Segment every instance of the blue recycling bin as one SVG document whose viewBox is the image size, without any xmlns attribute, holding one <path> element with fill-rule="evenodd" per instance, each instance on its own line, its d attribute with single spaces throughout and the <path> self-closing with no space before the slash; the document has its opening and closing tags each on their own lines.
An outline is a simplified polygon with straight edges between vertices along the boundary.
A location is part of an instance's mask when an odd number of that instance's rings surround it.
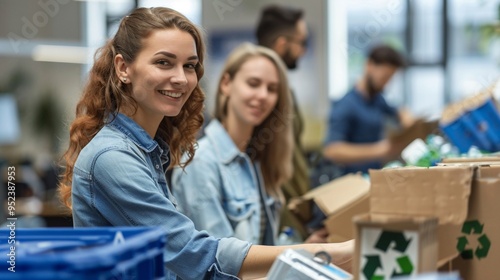
<svg viewBox="0 0 500 280">
<path fill-rule="evenodd" d="M 32 280 L 65 279 L 79 280 L 94 279 L 100 280 L 117 279 L 163 279 L 165 275 L 163 256 L 166 239 L 164 231 L 158 228 L 150 227 L 105 227 L 101 228 L 50 228 L 34 229 L 0 230 L 0 240 L 5 241 L 0 244 L 0 279 L 28 279 Z"/>
</svg>

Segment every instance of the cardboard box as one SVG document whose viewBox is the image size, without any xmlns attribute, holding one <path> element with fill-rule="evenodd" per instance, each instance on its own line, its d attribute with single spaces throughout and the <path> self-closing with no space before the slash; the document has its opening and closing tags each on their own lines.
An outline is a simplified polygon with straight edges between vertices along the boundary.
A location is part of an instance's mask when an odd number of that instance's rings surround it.
<svg viewBox="0 0 500 280">
<path fill-rule="evenodd" d="M 370 208 L 371 213 L 394 214 L 415 215 L 438 216 L 440 224 L 461 224 L 467 216 L 468 201 L 471 190 L 472 177 L 474 168 L 469 166 L 451 167 L 433 167 L 432 168 L 414 167 L 395 168 L 376 170 L 370 170 L 371 187 Z"/>
<path fill-rule="evenodd" d="M 356 228 L 356 245 L 354 263 L 354 279 L 366 280 L 377 279 L 389 279 L 399 276 L 413 276 L 423 272 L 433 271 L 436 269 L 437 255 L 437 244 L 436 235 L 437 217 L 389 215 L 383 214 L 363 214 L 355 217 L 354 221 Z"/>
<path fill-rule="evenodd" d="M 369 193 L 365 194 L 346 207 L 341 210 L 329 215 L 326 219 L 324 223 L 326 229 L 329 234 L 327 241 L 330 242 L 342 242 L 355 238 L 355 233 L 354 228 L 352 225 L 352 220 L 354 216 L 361 214 L 370 212 L 370 202 Z"/>
<path fill-rule="evenodd" d="M 439 126 L 439 121 L 428 121 L 421 119 L 417 119 L 412 125 L 400 131 L 389 133 L 388 138 L 391 143 L 396 146 L 400 148 L 400 152 L 412 142 L 416 139 L 420 138 L 425 141 L 427 136 L 437 130 Z"/>
<path fill-rule="evenodd" d="M 424 168 L 412 167 L 376 170 L 370 170 L 372 191 L 370 199 L 371 206 L 370 211 L 374 213 L 435 216 L 439 218 L 438 235 L 439 246 L 438 255 L 438 267 L 458 256 L 455 239 L 450 237 L 458 230 L 467 217 L 468 211 L 468 205 L 474 168 L 469 166 L 461 166 L 459 167 L 446 167 Z"/>
<path fill-rule="evenodd" d="M 499 210 L 500 184 L 500 166 L 472 166 L 468 162 L 464 165 L 442 166 L 430 168 L 404 168 L 377 170 L 370 170 L 371 182 L 371 191 L 370 204 L 372 213 L 387 213 L 411 215 L 433 215 L 439 218 L 438 235 L 438 265 L 442 265 L 456 256 L 461 255 L 451 262 L 453 269 L 458 269 L 465 280 L 488 279 L 497 279 L 499 274 L 496 265 L 500 263 L 500 225 L 496 216 Z"/>
<path fill-rule="evenodd" d="M 300 215 L 301 205 L 310 200 L 314 201 L 327 217 L 324 223 L 329 235 L 328 242 L 337 242 L 346 241 L 354 238 L 354 233 L 352 225 L 352 219 L 355 215 L 368 212 L 369 208 L 369 198 L 370 184 L 369 180 L 358 174 L 350 174 L 340 177 L 312 190 L 304 195 L 300 198 L 290 202 L 289 207 L 292 211 Z"/>
<path fill-rule="evenodd" d="M 458 157 L 446 158 L 442 159 L 440 164 L 438 165 L 462 165 L 466 164 L 477 165 L 499 165 L 500 163 L 500 156 L 490 155 L 486 156 L 476 158 L 460 157 Z"/>
<path fill-rule="evenodd" d="M 441 163 L 450 165 L 427 168 L 412 167 L 376 170 L 370 170 L 371 187 L 367 180 L 359 175 L 350 175 L 344 176 L 306 194 L 302 199 L 313 199 L 327 215 L 325 225 L 330 235 L 327 241 L 338 242 L 354 238 L 355 234 L 352 219 L 355 215 L 370 212 L 374 214 L 400 214 L 414 216 L 437 216 L 439 224 L 437 228 L 438 250 L 438 268 L 445 264 L 453 270 L 459 270 L 464 280 L 495 279 L 494 275 L 500 275 L 494 265 L 500 263 L 500 223 L 496 216 L 500 206 L 500 166 L 486 165 L 482 162 L 467 161 L 463 164 Z M 455 258 L 462 254 L 468 258 L 472 249 L 474 255 L 472 259 Z M 481 249 L 489 246 L 489 250 Z"/>
<path fill-rule="evenodd" d="M 497 266 L 500 262 L 500 224 L 498 220 L 500 189 L 500 166 L 478 166 L 472 184 L 472 190 L 469 202 L 468 216 L 465 222 L 458 228 L 453 233 L 457 241 L 456 249 L 460 251 L 460 256 L 451 261 L 451 268 L 459 271 L 461 276 L 464 280 L 487 279 L 496 279 L 500 278 L 500 273 Z"/>
</svg>

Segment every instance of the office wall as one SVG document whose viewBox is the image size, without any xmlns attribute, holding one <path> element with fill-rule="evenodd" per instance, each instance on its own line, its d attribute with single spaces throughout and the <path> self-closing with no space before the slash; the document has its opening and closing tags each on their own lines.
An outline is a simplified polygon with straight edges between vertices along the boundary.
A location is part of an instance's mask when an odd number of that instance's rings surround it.
<svg viewBox="0 0 500 280">
<path fill-rule="evenodd" d="M 9 91 L 16 99 L 21 131 L 17 144 L 0 145 L 0 158 L 5 158 L 9 160 L 18 160 L 22 158 L 29 158 L 43 161 L 59 156 L 67 142 L 67 127 L 74 114 L 75 105 L 81 93 L 83 83 L 84 71 L 82 64 L 61 63 L 34 61 L 32 57 L 33 52 L 38 44 L 51 45 L 82 45 L 84 2 L 64 0 L 24 1 L 0 0 L 0 91 Z M 36 122 L 36 115 L 37 108 L 44 95 L 50 93 L 53 98 L 55 109 L 59 108 L 60 115 L 57 121 L 60 126 L 60 133 L 52 140 L 42 133 L 37 133 Z M 19 86 L 12 88 L 8 86 L 16 76 L 22 78 Z M 4 125 L 0 119 L 0 129 Z"/>
<path fill-rule="evenodd" d="M 82 14 L 80 12 L 81 2 L 66 0 L 48 0 L 36 1 L 22 0 L 18 1 L 6 0 L 0 0 L 0 38 L 7 38 L 11 33 L 28 40 L 55 40 L 79 42 L 82 36 L 81 31 Z"/>
</svg>

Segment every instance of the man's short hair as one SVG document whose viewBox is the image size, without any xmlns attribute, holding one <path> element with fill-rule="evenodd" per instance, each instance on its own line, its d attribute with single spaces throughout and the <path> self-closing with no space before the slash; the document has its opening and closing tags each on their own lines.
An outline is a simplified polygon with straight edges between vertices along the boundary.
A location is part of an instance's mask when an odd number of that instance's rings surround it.
<svg viewBox="0 0 500 280">
<path fill-rule="evenodd" d="M 296 31 L 297 22 L 303 17 L 303 10 L 295 8 L 276 5 L 270 5 L 262 9 L 261 16 L 257 26 L 256 33 L 258 44 L 266 47 L 271 48 L 277 38 L 286 35 L 293 35 Z"/>
<path fill-rule="evenodd" d="M 400 68 L 405 67 L 406 63 L 404 57 L 398 51 L 391 47 L 387 45 L 378 45 L 370 50 L 368 56 L 368 60 L 376 64 L 388 64 Z"/>
</svg>

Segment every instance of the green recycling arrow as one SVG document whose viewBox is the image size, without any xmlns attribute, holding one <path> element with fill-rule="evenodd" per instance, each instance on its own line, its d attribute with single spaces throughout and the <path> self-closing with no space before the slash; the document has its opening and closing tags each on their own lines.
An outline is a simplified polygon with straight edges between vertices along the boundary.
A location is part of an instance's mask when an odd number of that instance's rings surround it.
<svg viewBox="0 0 500 280">
<path fill-rule="evenodd" d="M 491 244 L 489 239 L 488 238 L 485 234 L 482 234 L 478 239 L 480 246 L 481 247 L 476 248 L 475 253 L 475 254 L 479 260 L 480 259 L 486 257 L 487 255 Z"/>
<path fill-rule="evenodd" d="M 482 233 L 483 229 L 483 225 L 480 224 L 478 220 L 471 220 L 473 221 L 468 221 L 464 222 L 462 229 L 462 233 L 469 234 L 473 233 L 480 234 Z"/>
<path fill-rule="evenodd" d="M 411 239 L 406 240 L 405 236 L 404 236 L 403 232 L 385 231 L 383 231 L 378 240 L 375 246 L 376 248 L 385 252 L 389 249 L 390 244 L 395 241 L 395 245 L 393 249 L 394 249 L 400 252 L 405 252 L 408 246 L 411 241 Z"/>
<path fill-rule="evenodd" d="M 477 239 L 479 243 L 478 247 L 475 250 L 471 249 L 465 249 L 469 242 L 466 236 L 462 236 L 458 238 L 457 247 L 456 245 L 457 250 L 460 254 L 463 259 L 473 259 L 475 254 L 478 259 L 485 258 L 488 254 L 491 244 L 489 239 L 486 234 L 483 234 Z M 484 225 L 477 220 L 470 220 L 472 221 L 467 221 L 463 223 L 462 229 L 462 233 L 467 235 L 476 234 L 481 234 L 483 230 Z"/>
<path fill-rule="evenodd" d="M 459 252 L 460 252 L 464 251 L 466 246 L 468 243 L 468 241 L 466 237 L 464 236 L 462 236 L 458 238 L 458 240 L 457 247 L 456 247 Z"/>
<path fill-rule="evenodd" d="M 468 249 L 466 250 L 465 250 L 461 252 L 460 251 L 460 256 L 464 259 L 473 259 L 473 251 L 472 249 Z"/>
<path fill-rule="evenodd" d="M 458 238 L 457 248 L 458 252 L 460 252 L 462 258 L 467 259 L 472 259 L 473 257 L 473 250 L 471 249 L 465 249 L 468 242 L 467 238 L 464 236 Z"/>
<path fill-rule="evenodd" d="M 394 272 L 393 270 L 392 277 L 398 276 L 409 275 L 412 273 L 414 267 L 413 266 L 409 257 L 405 255 L 406 256 L 404 256 L 397 258 L 397 262 L 400 268 L 401 268 L 401 272 L 397 273 L 395 269 Z"/>
<path fill-rule="evenodd" d="M 384 276 L 378 276 L 374 275 L 376 271 L 379 267 L 382 268 L 382 264 L 379 256 L 377 255 L 368 255 L 364 257 L 366 257 L 367 261 L 363 269 L 363 275 L 367 278 L 365 279 L 374 280 L 379 280 L 377 279 L 383 280 Z"/>
</svg>

